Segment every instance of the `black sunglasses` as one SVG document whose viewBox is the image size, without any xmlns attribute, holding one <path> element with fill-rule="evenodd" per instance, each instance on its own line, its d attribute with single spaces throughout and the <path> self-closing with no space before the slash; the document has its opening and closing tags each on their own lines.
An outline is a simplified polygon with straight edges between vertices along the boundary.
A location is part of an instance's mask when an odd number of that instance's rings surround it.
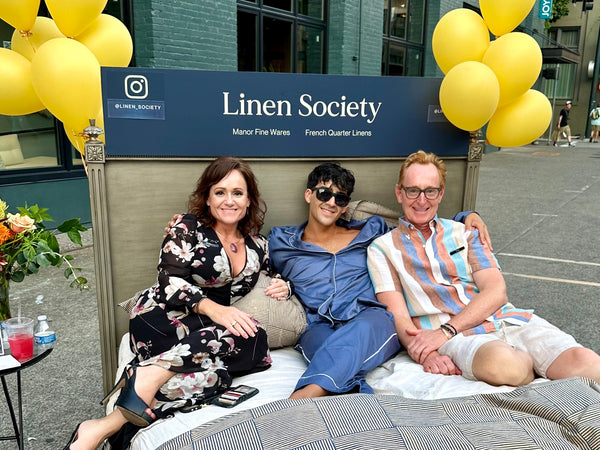
<svg viewBox="0 0 600 450">
<path fill-rule="evenodd" d="M 323 187 L 317 188 L 312 188 L 312 191 L 316 191 L 316 198 L 320 201 L 324 202 L 328 202 L 334 196 L 334 201 L 336 205 L 340 207 L 344 207 L 348 205 L 350 201 L 350 197 L 346 194 L 342 193 L 334 193 L 331 189 Z"/>
</svg>

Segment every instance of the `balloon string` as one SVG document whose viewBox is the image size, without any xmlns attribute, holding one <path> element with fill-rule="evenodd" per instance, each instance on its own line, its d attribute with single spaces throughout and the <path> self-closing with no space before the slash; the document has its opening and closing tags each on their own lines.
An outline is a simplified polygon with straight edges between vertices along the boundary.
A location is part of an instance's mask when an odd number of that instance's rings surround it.
<svg viewBox="0 0 600 450">
<path fill-rule="evenodd" d="M 25 38 L 29 44 L 34 54 L 37 53 L 37 49 L 31 41 L 30 42 L 29 36 L 25 37 Z"/>
<path fill-rule="evenodd" d="M 22 38 L 23 38 L 27 41 L 31 48 L 33 53 L 37 53 L 37 49 L 29 39 L 34 34 L 29 30 L 19 30 L 19 32 Z"/>
<path fill-rule="evenodd" d="M 80 154 L 82 158 L 82 164 L 83 164 L 86 175 L 87 176 L 89 176 L 87 164 L 85 158 L 85 152 L 80 149 L 80 144 L 77 140 L 75 147 L 76 149 Z M 82 132 L 79 133 L 73 132 L 72 133 L 74 136 L 83 138 L 85 141 L 89 140 L 89 136 L 86 134 Z"/>
<path fill-rule="evenodd" d="M 86 175 L 87 176 L 89 177 L 88 169 L 87 164 L 85 158 L 85 154 L 82 154 L 82 161 Z"/>
</svg>

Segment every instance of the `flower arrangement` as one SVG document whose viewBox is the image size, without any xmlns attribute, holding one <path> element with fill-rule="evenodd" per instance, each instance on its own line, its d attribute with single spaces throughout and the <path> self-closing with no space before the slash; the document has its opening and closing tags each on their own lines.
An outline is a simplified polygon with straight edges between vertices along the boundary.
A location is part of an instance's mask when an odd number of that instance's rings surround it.
<svg viewBox="0 0 600 450">
<path fill-rule="evenodd" d="M 53 266 L 60 267 L 65 264 L 64 276 L 68 279 L 73 278 L 69 286 L 84 289 L 88 288 L 87 279 L 77 274 L 82 270 L 71 265 L 72 255 L 61 255 L 59 245 L 54 232 L 65 232 L 73 243 L 82 245 L 80 232 L 87 229 L 79 223 L 79 219 L 71 219 L 64 222 L 53 231 L 47 230 L 43 222 L 54 221 L 46 212 L 48 208 L 41 208 L 37 205 L 16 208 L 20 212 L 15 214 L 8 213 L 8 205 L 0 199 L 0 321 L 10 318 L 10 310 L 8 298 L 9 281 L 22 282 L 26 276 L 38 273 L 40 267 Z"/>
</svg>

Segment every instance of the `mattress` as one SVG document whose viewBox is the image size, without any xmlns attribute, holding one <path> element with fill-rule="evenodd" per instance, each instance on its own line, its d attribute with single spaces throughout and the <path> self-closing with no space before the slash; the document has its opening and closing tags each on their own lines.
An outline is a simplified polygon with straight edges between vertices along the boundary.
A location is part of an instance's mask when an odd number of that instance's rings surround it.
<svg viewBox="0 0 600 450">
<path fill-rule="evenodd" d="M 154 449 L 176 437 L 206 423 L 228 415 L 251 409 L 272 402 L 288 398 L 306 367 L 301 354 L 290 347 L 271 351 L 272 367 L 266 371 L 235 378 L 234 385 L 243 384 L 259 388 L 258 394 L 233 408 L 225 408 L 213 405 L 188 413 L 176 412 L 174 417 L 157 421 L 137 433 L 132 441 L 131 448 L 135 450 Z M 506 385 L 497 387 L 481 382 L 467 380 L 461 376 L 448 376 L 425 373 L 420 365 L 412 361 L 406 352 L 402 352 L 367 374 L 367 381 L 373 388 L 377 395 L 393 395 L 408 399 L 435 400 L 475 395 L 508 392 L 515 389 Z M 119 349 L 119 369 L 116 377 L 118 378 L 125 365 L 133 359 L 133 355 L 129 348 L 128 333 L 122 339 Z M 116 393 L 107 406 L 107 412 L 112 410 L 116 397 Z M 546 380 L 538 379 L 534 383 Z"/>
<path fill-rule="evenodd" d="M 571 449 L 594 450 L 600 448 L 600 390 L 594 381 L 578 378 L 570 378 L 524 386 L 510 392 L 485 394 L 434 400 L 409 399 L 396 395 L 351 394 L 299 400 L 284 399 L 226 416 L 199 426 L 160 445 L 159 450 L 369 450 L 464 450 L 471 449 L 566 450 Z"/>
</svg>

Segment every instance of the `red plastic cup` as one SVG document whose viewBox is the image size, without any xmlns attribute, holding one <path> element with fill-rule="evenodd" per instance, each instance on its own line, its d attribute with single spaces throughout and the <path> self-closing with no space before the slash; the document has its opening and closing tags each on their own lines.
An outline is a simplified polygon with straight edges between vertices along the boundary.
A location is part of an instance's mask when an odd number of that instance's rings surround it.
<svg viewBox="0 0 600 450">
<path fill-rule="evenodd" d="M 33 328 L 34 322 L 32 318 L 22 317 L 7 319 L 3 324 L 7 331 L 9 344 L 13 357 L 20 362 L 23 362 L 33 357 Z"/>
</svg>

